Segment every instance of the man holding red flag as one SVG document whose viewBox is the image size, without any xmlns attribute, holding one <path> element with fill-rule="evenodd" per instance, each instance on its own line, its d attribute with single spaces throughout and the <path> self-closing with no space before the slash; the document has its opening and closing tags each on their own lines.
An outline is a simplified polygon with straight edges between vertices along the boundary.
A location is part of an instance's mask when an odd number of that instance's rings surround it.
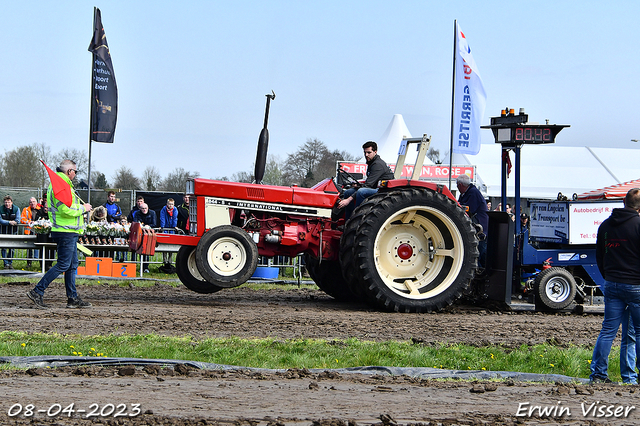
<svg viewBox="0 0 640 426">
<path fill-rule="evenodd" d="M 91 211 L 91 205 L 82 202 L 73 189 L 72 181 L 75 177 L 77 172 L 76 164 L 71 160 L 66 159 L 60 164 L 58 173 L 54 173 L 47 167 L 50 177 L 50 183 L 47 194 L 47 199 L 49 216 L 52 223 L 51 236 L 57 246 L 58 256 L 56 264 L 47 272 L 33 289 L 26 294 L 40 310 L 49 308 L 43 301 L 44 292 L 51 282 L 57 278 L 60 274 L 64 273 L 65 286 L 67 298 L 67 308 L 84 308 L 91 307 L 90 303 L 84 301 L 77 295 L 75 283 L 78 265 L 77 244 L 79 236 L 84 234 L 85 228 L 83 213 Z"/>
</svg>

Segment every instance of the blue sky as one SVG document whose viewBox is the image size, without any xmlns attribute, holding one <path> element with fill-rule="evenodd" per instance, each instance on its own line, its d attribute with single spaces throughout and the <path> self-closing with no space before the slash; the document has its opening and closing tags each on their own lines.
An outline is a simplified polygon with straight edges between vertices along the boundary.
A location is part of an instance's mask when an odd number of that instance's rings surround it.
<svg viewBox="0 0 640 426">
<path fill-rule="evenodd" d="M 0 138 L 4 151 L 27 144 L 45 142 L 56 152 L 63 148 L 88 149 L 91 65 L 91 55 L 87 50 L 92 35 L 93 6 L 99 7 L 111 52 L 119 93 L 119 112 L 114 144 L 93 144 L 93 164 L 110 179 L 119 166 L 128 166 L 140 175 L 146 166 L 155 165 L 163 176 L 177 167 L 199 172 L 202 177 L 214 178 L 252 169 L 258 137 L 263 123 L 266 94 L 274 90 L 277 96 L 271 104 L 269 153 L 284 158 L 311 137 L 321 140 L 330 148 L 360 154 L 362 142 L 382 136 L 394 114 L 402 114 L 412 135 L 431 134 L 434 148 L 449 151 L 453 25 L 456 18 L 468 39 L 488 96 L 483 125 L 504 107 L 525 108 L 532 121 L 572 125 L 558 135 L 558 145 L 634 147 L 630 139 L 640 139 L 637 115 L 639 57 L 635 47 L 640 1 L 563 1 L 515 2 L 493 1 L 228 1 L 107 1 L 100 3 L 80 1 L 54 1 L 4 2 L 0 16 Z M 494 143 L 490 130 L 483 130 L 483 143 Z"/>
</svg>

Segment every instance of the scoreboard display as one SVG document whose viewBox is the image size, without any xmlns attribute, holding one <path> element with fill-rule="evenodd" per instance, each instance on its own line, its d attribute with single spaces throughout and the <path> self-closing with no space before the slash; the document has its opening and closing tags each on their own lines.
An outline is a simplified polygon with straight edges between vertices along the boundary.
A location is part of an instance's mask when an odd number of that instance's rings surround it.
<svg viewBox="0 0 640 426">
<path fill-rule="evenodd" d="M 504 145 L 511 146 L 527 144 L 545 144 L 554 143 L 557 134 L 564 128 L 570 126 L 566 125 L 544 124 L 544 125 L 528 123 L 528 115 L 523 113 L 515 115 L 512 110 L 503 110 L 501 117 L 491 117 L 491 125 L 487 126 L 481 126 L 481 128 L 492 130 L 496 142 Z"/>
<path fill-rule="evenodd" d="M 496 143 L 532 144 L 537 144 L 554 143 L 557 133 L 566 126 L 550 125 L 513 125 L 513 126 L 497 128 L 493 128 Z"/>
</svg>

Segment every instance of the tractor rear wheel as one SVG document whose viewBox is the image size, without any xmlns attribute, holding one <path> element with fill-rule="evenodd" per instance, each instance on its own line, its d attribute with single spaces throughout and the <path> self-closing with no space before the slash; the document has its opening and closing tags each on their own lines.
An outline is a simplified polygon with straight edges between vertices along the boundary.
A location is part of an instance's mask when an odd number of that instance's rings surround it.
<svg viewBox="0 0 640 426">
<path fill-rule="evenodd" d="M 196 247 L 196 263 L 198 271 L 205 280 L 220 287 L 227 288 L 235 287 L 244 283 L 252 276 L 256 269 L 258 258 L 258 250 L 256 244 L 247 232 L 235 226 L 229 225 L 223 225 L 209 230 L 203 236 Z"/>
<path fill-rule="evenodd" d="M 389 196 L 377 201 L 363 219 L 358 228 L 354 249 L 356 270 L 361 288 L 376 305 L 390 311 L 407 312 L 427 312 L 440 310 L 460 298 L 469 286 L 477 267 L 478 254 L 476 232 L 470 219 L 456 202 L 441 194 L 430 190 L 412 187 L 389 192 Z"/>
<path fill-rule="evenodd" d="M 305 252 L 304 256 L 305 264 L 309 275 L 320 289 L 337 300 L 345 302 L 352 302 L 358 299 L 350 290 L 342 274 L 342 269 L 339 261 L 333 260 L 322 260 L 322 263 L 314 256 Z"/>
<path fill-rule="evenodd" d="M 190 290 L 195 292 L 204 294 L 213 293 L 222 290 L 222 287 L 217 286 L 206 281 L 200 274 L 197 268 L 196 261 L 196 249 L 192 246 L 181 246 L 176 257 L 176 272 L 181 282 Z"/>
<path fill-rule="evenodd" d="M 565 308 L 573 302 L 576 294 L 576 283 L 574 278 L 570 272 L 563 268 L 557 267 L 552 267 L 541 271 L 536 277 L 534 284 L 534 288 L 536 299 L 536 308 L 540 310 L 560 310 Z"/>
<path fill-rule="evenodd" d="M 374 205 L 381 199 L 389 195 L 386 193 L 378 193 L 366 199 L 360 206 L 358 206 L 354 211 L 350 219 L 346 222 L 344 231 L 341 237 L 340 244 L 340 261 L 342 268 L 342 274 L 351 292 L 360 300 L 365 301 L 367 296 L 358 282 L 355 260 L 354 248 L 358 227 Z"/>
</svg>

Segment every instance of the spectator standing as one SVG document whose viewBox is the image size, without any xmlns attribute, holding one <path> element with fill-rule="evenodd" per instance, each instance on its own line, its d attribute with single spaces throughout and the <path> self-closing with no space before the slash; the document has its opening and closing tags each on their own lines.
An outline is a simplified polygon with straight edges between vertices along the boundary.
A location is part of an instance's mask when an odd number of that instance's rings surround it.
<svg viewBox="0 0 640 426">
<path fill-rule="evenodd" d="M 521 221 L 521 231 L 524 232 L 524 231 L 529 229 L 529 216 L 525 213 L 521 213 L 520 217 Z"/>
<path fill-rule="evenodd" d="M 64 272 L 64 277 L 67 300 L 66 308 L 86 308 L 92 305 L 82 300 L 77 294 L 75 283 L 78 265 L 77 244 L 79 236 L 85 232 L 84 213 L 91 211 L 91 205 L 82 201 L 75 192 L 72 181 L 77 174 L 76 163 L 69 159 L 61 161 L 57 175 L 71 188 L 71 206 L 69 207 L 55 197 L 52 183 L 49 186 L 47 195 L 49 212 L 52 222 L 51 237 L 57 245 L 58 257 L 56 264 L 44 275 L 33 289 L 26 294 L 40 310 L 49 308 L 43 301 L 44 292 L 51 282 Z"/>
<path fill-rule="evenodd" d="M 108 193 L 107 202 L 103 205 L 107 211 L 107 221 L 110 223 L 115 223 L 119 222 L 122 216 L 122 212 L 120 206 L 116 202 L 116 195 L 114 191 L 109 191 Z"/>
<path fill-rule="evenodd" d="M 31 225 L 32 222 L 36 220 L 35 218 L 40 207 L 35 197 L 31 197 L 29 200 L 29 206 L 24 208 L 21 215 L 21 224 Z M 32 249 L 28 249 L 28 256 L 27 265 L 29 268 L 32 264 L 32 258 L 36 257 L 37 259 L 39 256 L 39 251 Z M 31 235 L 31 230 L 26 226 L 24 230 L 25 235 Z"/>
<path fill-rule="evenodd" d="M 161 232 L 174 233 L 174 231 L 165 230 L 165 228 L 176 228 L 178 221 L 178 210 L 175 206 L 175 201 L 173 198 L 169 198 L 161 210 L 160 215 L 160 227 L 163 228 Z M 173 253 L 169 252 L 163 252 L 163 264 L 162 271 L 168 273 L 173 273 L 172 260 Z"/>
<path fill-rule="evenodd" d="M 456 183 L 460 195 L 458 200 L 461 205 L 468 207 L 468 214 L 474 222 L 480 224 L 485 235 L 488 231 L 488 223 L 487 204 L 479 189 L 472 184 L 469 176 L 465 174 L 457 176 Z M 487 242 L 485 237 L 478 244 L 479 255 L 478 262 L 481 268 L 485 268 Z"/>
<path fill-rule="evenodd" d="M 135 212 L 139 210 L 141 205 L 144 204 L 144 197 L 142 196 L 137 196 L 136 200 L 136 204 L 132 209 L 127 217 L 127 219 L 129 223 L 133 223 L 134 221 L 134 216 Z"/>
<path fill-rule="evenodd" d="M 5 234 L 17 234 L 18 228 L 17 226 L 20 221 L 20 209 L 13 204 L 12 196 L 6 195 L 3 200 L 3 205 L 0 209 L 0 233 Z M 12 261 L 14 250 L 2 248 L 1 253 L 4 263 L 4 269 L 13 269 Z"/>
<path fill-rule="evenodd" d="M 604 317 L 601 330 L 594 348 L 592 357 L 590 381 L 594 383 L 612 382 L 608 376 L 608 358 L 613 341 L 627 314 L 631 317 L 628 326 L 633 332 L 636 342 L 640 337 L 640 268 L 640 206 L 640 189 L 635 188 L 628 191 L 624 200 L 624 208 L 613 209 L 612 213 L 598 228 L 596 244 L 596 259 L 598 268 L 605 280 L 603 290 L 605 300 Z M 628 366 L 633 373 L 632 377 L 625 374 L 625 366 L 621 365 L 621 374 L 625 383 L 633 383 L 637 380 L 633 366 Z M 621 364 L 627 364 L 630 355 L 621 349 Z M 639 353 L 640 345 L 635 345 L 636 353 L 636 360 L 640 359 Z"/>
<path fill-rule="evenodd" d="M 183 230 L 187 235 L 189 232 L 189 196 L 187 193 L 183 198 L 183 204 L 178 207 L 178 216 L 177 227 Z"/>
<path fill-rule="evenodd" d="M 133 219 L 133 222 L 138 222 L 142 224 L 147 225 L 152 228 L 157 228 L 157 219 L 155 211 L 149 209 L 148 205 L 145 203 L 139 204 L 139 210 L 135 211 Z M 149 273 L 149 256 L 145 255 L 143 257 L 143 269 L 145 273 Z"/>
</svg>

